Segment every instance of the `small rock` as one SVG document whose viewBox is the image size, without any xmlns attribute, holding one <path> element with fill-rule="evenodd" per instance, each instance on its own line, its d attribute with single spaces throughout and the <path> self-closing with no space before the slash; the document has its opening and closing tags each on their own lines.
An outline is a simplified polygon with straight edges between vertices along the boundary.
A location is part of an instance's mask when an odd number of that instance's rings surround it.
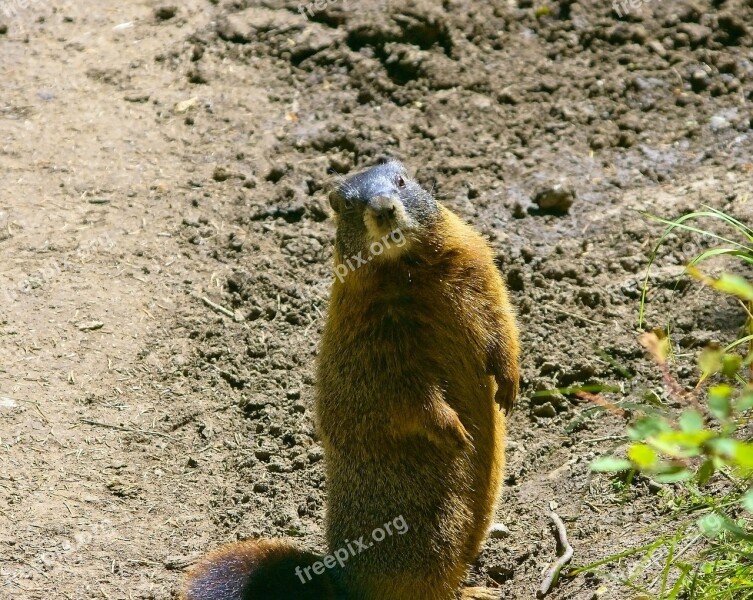
<svg viewBox="0 0 753 600">
<path fill-rule="evenodd" d="M 501 523 L 496 523 L 491 526 L 488 534 L 490 538 L 497 539 L 502 539 L 510 536 L 511 533 L 508 527 Z"/>
<path fill-rule="evenodd" d="M 0 409 L 10 409 L 18 407 L 17 401 L 12 398 L 8 397 L 0 396 Z"/>
<path fill-rule="evenodd" d="M 708 75 L 703 69 L 698 69 L 693 72 L 690 79 L 691 81 L 691 86 L 694 91 L 698 92 L 704 90 L 708 86 L 709 80 Z"/>
<path fill-rule="evenodd" d="M 603 134 L 597 133 L 590 138 L 589 144 L 591 149 L 595 150 L 599 150 L 610 146 L 610 141 L 608 137 Z"/>
<path fill-rule="evenodd" d="M 174 110 L 177 113 L 184 113 L 197 106 L 198 104 L 198 97 L 192 97 L 192 98 L 176 103 Z"/>
<path fill-rule="evenodd" d="M 273 452 L 269 449 L 264 448 L 260 448 L 255 450 L 254 454 L 257 459 L 263 462 L 268 462 L 271 458 Z"/>
<path fill-rule="evenodd" d="M 710 120 L 710 126 L 713 131 L 720 131 L 726 129 L 730 127 L 730 122 L 724 117 L 720 115 L 714 115 Z"/>
<path fill-rule="evenodd" d="M 561 184 L 547 187 L 537 191 L 533 198 L 533 202 L 542 210 L 562 214 L 566 214 L 572 205 L 576 195 L 574 190 Z"/>
<path fill-rule="evenodd" d="M 92 331 L 100 329 L 104 326 L 104 323 L 100 321 L 87 321 L 77 324 L 77 328 L 81 331 Z"/>
<path fill-rule="evenodd" d="M 217 23 L 217 32 L 221 39 L 238 44 L 246 44 L 252 41 L 252 34 L 247 33 L 247 27 L 235 14 L 219 19 Z"/>
<path fill-rule="evenodd" d="M 106 484 L 107 489 L 115 496 L 123 498 L 136 498 L 140 493 L 140 488 L 136 485 L 129 484 L 119 479 L 114 479 Z"/>
<path fill-rule="evenodd" d="M 225 168 L 221 166 L 217 166 L 213 173 L 213 179 L 218 182 L 223 182 L 231 177 L 231 173 Z"/>
<path fill-rule="evenodd" d="M 497 100 L 500 104 L 515 105 L 519 104 L 521 102 L 520 95 L 510 88 L 505 88 L 497 94 Z"/>
<path fill-rule="evenodd" d="M 708 39 L 712 32 L 711 28 L 695 23 L 683 23 L 678 28 L 678 35 L 675 37 L 676 41 L 684 34 L 686 35 L 689 43 L 692 47 L 697 47 L 702 45 Z M 684 41 L 684 37 L 679 41 Z"/>
<path fill-rule="evenodd" d="M 132 103 L 144 103 L 148 102 L 150 98 L 150 93 L 145 93 L 135 92 L 124 95 L 124 100 Z"/>
<path fill-rule="evenodd" d="M 545 418 L 552 418 L 556 416 L 556 411 L 553 405 L 549 402 L 544 404 L 533 408 L 533 414 L 538 417 Z"/>
<path fill-rule="evenodd" d="M 663 45 L 660 40 L 651 40 L 647 45 L 654 53 L 663 58 L 667 55 L 667 51 Z"/>
</svg>

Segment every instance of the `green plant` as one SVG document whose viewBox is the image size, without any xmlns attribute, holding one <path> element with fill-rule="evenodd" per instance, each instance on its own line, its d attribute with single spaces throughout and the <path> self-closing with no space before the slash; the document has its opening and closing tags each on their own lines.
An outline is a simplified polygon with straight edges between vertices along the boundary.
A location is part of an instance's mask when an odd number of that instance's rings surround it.
<svg viewBox="0 0 753 600">
<path fill-rule="evenodd" d="M 698 362 L 700 377 L 696 390 L 687 393 L 673 377 L 670 369 L 671 341 L 663 332 L 644 333 L 640 339 L 661 370 L 667 392 L 685 407 L 678 414 L 663 410 L 639 410 L 626 432 L 630 440 L 624 457 L 608 456 L 595 460 L 590 467 L 595 471 L 640 473 L 660 483 L 681 484 L 684 501 L 679 501 L 671 517 L 674 535 L 657 535 L 652 542 L 580 568 L 578 573 L 631 557 L 641 557 L 640 563 L 622 578 L 623 584 L 650 597 L 665 598 L 719 598 L 730 599 L 753 598 L 753 535 L 752 531 L 753 495 L 750 485 L 753 475 L 753 447 L 749 426 L 753 420 L 753 386 L 749 372 L 753 364 L 753 285 L 742 276 L 728 273 L 712 278 L 698 268 L 712 258 L 723 256 L 753 265 L 753 230 L 727 214 L 710 207 L 671 221 L 648 215 L 667 225 L 649 260 L 640 306 L 640 323 L 643 324 L 650 271 L 660 247 L 674 229 L 685 229 L 721 241 L 724 245 L 700 252 L 686 267 L 686 273 L 704 285 L 739 301 L 747 315 L 745 329 L 738 338 L 723 348 L 710 348 L 702 352 Z M 693 222 L 711 218 L 730 228 L 735 239 L 696 227 Z M 657 556 L 662 566 L 660 574 L 646 586 L 637 584 L 647 565 L 657 565 Z M 707 493 L 703 493 L 713 478 L 722 482 Z M 747 343 L 747 354 L 740 353 Z"/>
</svg>

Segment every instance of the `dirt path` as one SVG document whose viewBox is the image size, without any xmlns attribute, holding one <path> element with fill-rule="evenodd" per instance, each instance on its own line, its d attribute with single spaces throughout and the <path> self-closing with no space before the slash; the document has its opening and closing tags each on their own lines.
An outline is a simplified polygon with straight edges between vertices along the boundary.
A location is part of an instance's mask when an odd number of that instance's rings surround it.
<svg viewBox="0 0 753 600">
<path fill-rule="evenodd" d="M 436 2 L 338 3 L 302 16 L 297 2 L 187 1 L 175 9 L 158 2 L 6 1 L 0 11 L 0 353 L 0 599 L 170 598 L 186 563 L 222 541 L 255 535 L 297 537 L 299 545 L 321 550 L 324 482 L 311 408 L 314 358 L 326 304 L 333 230 L 322 191 L 331 176 L 394 154 L 407 162 L 441 199 L 490 236 L 519 308 L 525 353 L 523 396 L 511 426 L 505 499 L 497 517 L 510 526 L 510 537 L 490 541 L 468 580 L 500 587 L 504 598 L 532 598 L 555 547 L 545 514 L 554 503 L 569 526 L 577 562 L 584 563 L 641 541 L 663 506 L 645 483 L 624 493 L 587 470 L 589 460 L 619 445 L 624 420 L 572 398 L 530 399 L 535 390 L 590 383 L 620 386 L 610 401 L 640 400 L 661 381 L 636 342 L 637 302 L 648 252 L 659 231 L 634 210 L 676 215 L 705 202 L 750 221 L 753 73 L 753 5 L 749 2 L 648 2 L 620 19 L 607 2 L 516 3 Z M 676 306 L 678 343 L 689 356 L 708 341 L 730 339 L 744 318 L 734 305 L 719 307 L 694 285 L 671 291 L 679 266 L 706 241 L 680 235 L 669 243 L 652 278 L 649 326 L 660 326 Z M 609 579 L 575 578 L 551 596 L 559 598 L 623 597 Z M 560 185 L 576 194 L 567 214 L 545 214 L 531 202 L 536 193 Z M 202 297 L 235 315 L 215 311 Z"/>
</svg>

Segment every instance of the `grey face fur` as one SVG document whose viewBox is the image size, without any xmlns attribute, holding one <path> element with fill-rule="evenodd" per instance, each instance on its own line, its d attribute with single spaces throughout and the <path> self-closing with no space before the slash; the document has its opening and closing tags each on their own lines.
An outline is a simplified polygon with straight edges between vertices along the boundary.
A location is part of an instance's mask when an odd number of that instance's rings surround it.
<svg viewBox="0 0 753 600">
<path fill-rule="evenodd" d="M 371 245 L 384 240 L 384 236 L 391 236 L 392 242 L 402 239 L 399 249 L 407 249 L 415 232 L 432 224 L 438 216 L 438 207 L 431 195 L 409 176 L 405 167 L 401 162 L 394 160 L 375 166 L 347 178 L 340 182 L 330 195 L 330 204 L 336 214 L 337 229 L 336 246 L 342 258 L 368 252 Z M 397 250 L 383 255 L 393 257 L 401 253 Z"/>
</svg>

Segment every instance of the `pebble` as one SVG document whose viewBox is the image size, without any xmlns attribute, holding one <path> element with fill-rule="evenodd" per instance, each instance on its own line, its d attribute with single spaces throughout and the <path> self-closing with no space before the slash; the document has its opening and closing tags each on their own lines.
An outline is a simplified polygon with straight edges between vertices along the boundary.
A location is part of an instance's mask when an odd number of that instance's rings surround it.
<svg viewBox="0 0 753 600">
<path fill-rule="evenodd" d="M 545 418 L 552 418 L 556 416 L 556 411 L 554 407 L 550 401 L 544 404 L 533 408 L 533 414 L 538 417 Z"/>
<path fill-rule="evenodd" d="M 104 323 L 100 321 L 84 321 L 77 324 L 77 328 L 81 331 L 92 331 L 100 329 L 104 326 Z"/>
<path fill-rule="evenodd" d="M 548 186 L 537 191 L 533 197 L 533 201 L 541 210 L 564 214 L 568 212 L 576 197 L 575 190 L 562 184 L 557 184 L 552 186 Z"/>
<path fill-rule="evenodd" d="M 508 527 L 501 523 L 496 523 L 491 526 L 489 533 L 489 537 L 493 539 L 502 539 L 510 536 L 511 533 Z"/>
<path fill-rule="evenodd" d="M 705 89 L 708 85 L 709 80 L 708 75 L 704 70 L 700 69 L 694 71 L 691 77 L 691 84 L 694 91 L 699 91 Z"/>
<path fill-rule="evenodd" d="M 710 126 L 713 131 L 720 131 L 726 129 L 730 127 L 730 123 L 727 119 L 720 115 L 714 115 L 710 120 Z"/>
<path fill-rule="evenodd" d="M 0 396 L 0 408 L 5 409 L 10 409 L 18 407 L 17 401 L 12 398 L 8 397 Z"/>
</svg>

